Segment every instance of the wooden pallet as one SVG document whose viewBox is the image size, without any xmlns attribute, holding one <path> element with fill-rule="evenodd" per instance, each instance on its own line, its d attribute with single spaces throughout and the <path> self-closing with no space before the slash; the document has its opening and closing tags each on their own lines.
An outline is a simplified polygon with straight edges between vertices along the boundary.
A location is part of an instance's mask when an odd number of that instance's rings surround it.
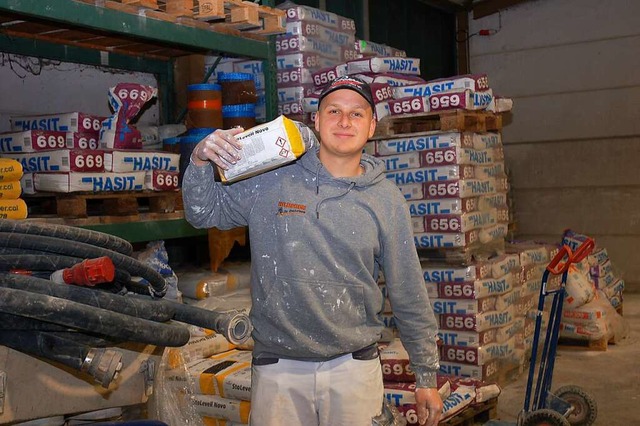
<svg viewBox="0 0 640 426">
<path fill-rule="evenodd" d="M 82 193 L 56 194 L 39 194 L 32 196 L 24 197 L 29 207 L 29 217 L 54 214 L 61 218 L 84 218 L 94 216 L 136 216 L 142 213 L 168 213 L 176 211 L 177 192 L 129 191 L 124 192 Z"/>
<path fill-rule="evenodd" d="M 159 9 L 178 18 L 178 22 L 188 25 L 195 26 L 197 25 L 187 20 L 191 18 L 204 22 L 210 23 L 211 29 L 223 32 L 234 30 L 262 35 L 280 34 L 285 32 L 286 11 L 259 5 L 253 2 L 237 0 L 159 0 Z"/>
<path fill-rule="evenodd" d="M 491 112 L 479 111 L 454 110 L 452 111 L 430 113 L 410 114 L 385 117 L 377 123 L 376 130 L 372 139 L 382 139 L 391 136 L 398 136 L 420 132 L 437 131 L 455 131 L 482 132 L 502 130 L 502 116 Z"/>
<path fill-rule="evenodd" d="M 489 420 L 497 418 L 497 412 L 498 398 L 494 398 L 490 400 L 468 407 L 458 414 L 447 420 L 439 423 L 439 425 L 456 426 L 473 426 L 477 424 L 483 424 L 489 421 Z"/>
<path fill-rule="evenodd" d="M 561 337 L 558 343 L 558 349 L 573 351 L 607 351 L 609 344 L 615 344 L 612 339 L 603 338 L 596 340 L 584 340 Z"/>
</svg>

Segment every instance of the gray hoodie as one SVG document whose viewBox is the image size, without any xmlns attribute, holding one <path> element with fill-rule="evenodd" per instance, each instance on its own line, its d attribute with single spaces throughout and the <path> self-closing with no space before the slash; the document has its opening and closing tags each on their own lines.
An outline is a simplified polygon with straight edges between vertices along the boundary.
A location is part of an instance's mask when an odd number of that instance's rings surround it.
<svg viewBox="0 0 640 426">
<path fill-rule="evenodd" d="M 409 354 L 418 387 L 435 387 L 438 358 L 436 343 L 437 325 L 430 305 L 415 246 L 407 205 L 398 188 L 384 177 L 384 164 L 376 158 L 363 154 L 361 163 L 365 168 L 364 175 L 351 178 L 334 178 L 322 167 L 315 148 L 294 163 L 230 185 L 215 183 L 213 167 L 189 165 L 183 179 L 183 194 L 186 218 L 194 227 L 227 229 L 248 225 L 251 251 L 252 319 L 254 327 L 254 357 L 275 357 L 315 361 L 324 360 L 361 349 L 378 341 L 384 326 L 381 316 L 385 304 L 377 280 L 382 269 L 401 340 Z"/>
</svg>

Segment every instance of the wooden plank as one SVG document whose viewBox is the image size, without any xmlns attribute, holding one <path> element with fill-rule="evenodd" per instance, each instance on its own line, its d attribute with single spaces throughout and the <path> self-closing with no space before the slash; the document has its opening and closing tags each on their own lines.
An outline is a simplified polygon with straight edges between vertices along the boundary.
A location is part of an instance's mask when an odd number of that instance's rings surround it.
<svg viewBox="0 0 640 426">
<path fill-rule="evenodd" d="M 444 131 L 455 130 L 475 132 L 484 132 L 494 130 L 500 130 L 502 127 L 502 115 L 478 111 L 451 110 L 439 112 L 387 116 L 381 119 L 377 124 L 374 136 L 370 139 L 378 139 L 405 134 L 432 131 Z"/>
<path fill-rule="evenodd" d="M 640 157 L 640 136 L 626 138 L 608 138 L 572 141 L 558 141 L 543 143 L 511 144 L 504 138 L 505 165 L 511 170 L 511 185 L 517 189 L 586 187 L 593 186 L 636 185 L 640 184 L 640 175 L 637 170 Z"/>
<path fill-rule="evenodd" d="M 598 90 L 609 88 L 640 86 L 640 73 L 631 71 L 640 69 L 640 33 L 632 36 L 603 40 L 597 40 L 576 44 L 563 44 L 534 49 L 524 49 L 507 52 L 501 52 L 473 57 L 473 68 L 483 70 L 489 77 L 489 81 L 495 92 L 515 98 L 545 94 Z M 621 58 L 624 58 L 624 66 L 621 66 Z"/>
<path fill-rule="evenodd" d="M 473 64 L 475 56 L 489 53 L 508 52 L 515 50 L 531 49 L 562 44 L 572 44 L 590 41 L 610 39 L 638 34 L 638 16 L 640 16 L 640 2 L 625 0 L 610 0 L 606 2 L 599 0 L 564 0 L 562 1 L 543 1 L 531 2 L 502 12 L 502 25 L 499 32 L 489 37 L 473 37 L 471 41 L 472 69 L 478 70 Z M 493 15 L 488 17 L 470 21 L 470 33 L 475 33 L 481 29 L 499 28 L 498 16 Z"/>
<path fill-rule="evenodd" d="M 511 123 L 503 129 L 503 142 L 508 143 L 513 142 L 550 141 L 580 139 L 602 139 L 640 135 L 640 105 L 637 101 L 640 97 L 640 86 L 632 88 L 609 89 L 590 92 L 558 94 L 514 99 L 514 106 Z"/>
</svg>

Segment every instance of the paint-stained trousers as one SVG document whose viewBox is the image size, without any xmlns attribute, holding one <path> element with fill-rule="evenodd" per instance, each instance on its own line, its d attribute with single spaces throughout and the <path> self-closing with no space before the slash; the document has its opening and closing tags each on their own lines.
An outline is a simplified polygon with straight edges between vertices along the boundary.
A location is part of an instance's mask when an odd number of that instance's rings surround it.
<svg viewBox="0 0 640 426">
<path fill-rule="evenodd" d="M 252 365 L 252 385 L 250 426 L 280 426 L 284 425 L 329 426 L 347 425 L 352 426 L 371 426 L 373 418 L 381 413 L 383 398 L 383 386 L 381 368 L 379 358 L 368 360 L 356 360 L 349 354 L 332 360 L 323 362 L 311 362 L 280 359 L 277 363 L 268 365 Z"/>
</svg>

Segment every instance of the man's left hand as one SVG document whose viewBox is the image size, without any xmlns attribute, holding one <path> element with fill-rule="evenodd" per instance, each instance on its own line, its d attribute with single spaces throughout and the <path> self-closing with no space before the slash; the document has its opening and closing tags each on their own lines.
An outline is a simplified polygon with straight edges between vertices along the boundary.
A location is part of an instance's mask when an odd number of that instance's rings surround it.
<svg viewBox="0 0 640 426">
<path fill-rule="evenodd" d="M 416 407 L 419 425 L 433 426 L 437 426 L 440 420 L 442 414 L 443 404 L 442 400 L 436 388 L 417 388 L 415 392 Z"/>
</svg>

